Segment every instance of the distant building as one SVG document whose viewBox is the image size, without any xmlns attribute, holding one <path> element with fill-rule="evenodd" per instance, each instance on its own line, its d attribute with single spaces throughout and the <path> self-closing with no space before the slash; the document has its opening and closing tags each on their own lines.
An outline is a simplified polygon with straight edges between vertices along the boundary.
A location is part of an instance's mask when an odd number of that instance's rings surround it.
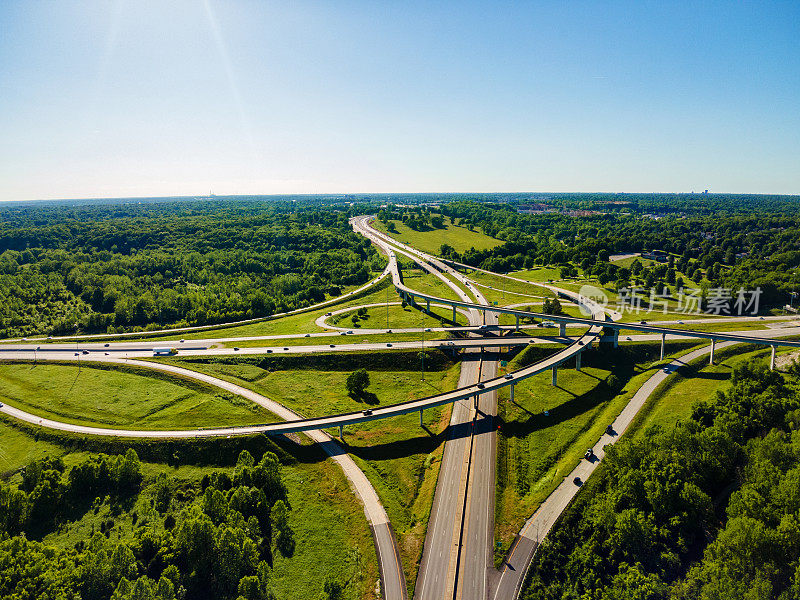
<svg viewBox="0 0 800 600">
<path fill-rule="evenodd" d="M 643 251 L 640 257 L 651 260 L 658 262 L 668 262 L 669 258 L 669 254 L 667 252 L 660 250 L 654 250 L 650 251 Z"/>
</svg>

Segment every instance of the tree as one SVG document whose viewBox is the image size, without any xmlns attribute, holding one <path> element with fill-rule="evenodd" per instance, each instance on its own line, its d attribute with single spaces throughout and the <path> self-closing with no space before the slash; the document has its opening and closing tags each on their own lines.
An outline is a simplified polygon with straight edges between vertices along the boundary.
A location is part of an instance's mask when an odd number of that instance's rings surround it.
<svg viewBox="0 0 800 600">
<path fill-rule="evenodd" d="M 343 587 L 341 583 L 335 580 L 331 579 L 327 579 L 324 584 L 325 600 L 343 600 L 344 597 L 343 592 Z"/>
<path fill-rule="evenodd" d="M 293 531 L 289 525 L 288 518 L 288 509 L 285 503 L 281 499 L 275 503 L 272 509 L 271 518 L 272 526 L 276 534 L 276 546 L 281 553 L 285 556 L 292 556 L 295 544 Z"/>
<path fill-rule="evenodd" d="M 366 370 L 362 368 L 355 371 L 348 375 L 346 382 L 346 390 L 350 396 L 355 397 L 363 395 L 370 383 L 369 376 Z"/>
</svg>

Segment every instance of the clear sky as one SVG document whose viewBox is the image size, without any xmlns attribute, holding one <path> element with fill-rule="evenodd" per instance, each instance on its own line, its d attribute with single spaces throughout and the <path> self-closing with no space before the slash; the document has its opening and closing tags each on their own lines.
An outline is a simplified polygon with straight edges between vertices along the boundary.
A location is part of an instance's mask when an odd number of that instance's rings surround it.
<svg viewBox="0 0 800 600">
<path fill-rule="evenodd" d="M 66 1 L 0 1 L 0 200 L 126 196 L 226 194 L 453 191 L 682 191 L 800 193 L 800 2 L 561 1 L 539 2 L 352 1 Z"/>
</svg>

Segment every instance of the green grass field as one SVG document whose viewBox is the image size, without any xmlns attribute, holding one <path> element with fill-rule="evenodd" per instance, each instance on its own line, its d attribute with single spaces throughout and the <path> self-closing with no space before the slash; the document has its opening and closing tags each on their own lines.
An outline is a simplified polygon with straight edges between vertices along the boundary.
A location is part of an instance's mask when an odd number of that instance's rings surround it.
<svg viewBox="0 0 800 600">
<path fill-rule="evenodd" d="M 369 406 L 390 404 L 435 394 L 456 388 L 461 367 L 438 353 L 436 359 L 431 359 L 423 383 L 416 352 L 338 356 L 279 357 L 274 361 L 267 360 L 242 372 L 238 364 L 210 363 L 170 359 L 178 364 L 231 381 L 259 392 L 306 416 L 322 415 L 362 409 Z M 444 439 L 444 432 L 449 421 L 451 406 L 428 409 L 424 414 L 425 430 L 419 427 L 418 414 L 412 414 L 345 427 L 345 446 L 375 487 L 388 513 L 398 538 L 407 580 L 412 591 L 420 558 L 437 479 Z M 345 390 L 345 380 L 350 371 L 360 367 L 366 368 L 370 377 L 369 396 L 364 400 L 349 398 Z M 437 365 L 432 371 L 430 363 L 435 360 Z"/>
<path fill-rule="evenodd" d="M 597 350 L 584 353 L 582 372 L 577 372 L 571 362 L 558 371 L 558 387 L 551 386 L 551 373 L 547 372 L 528 379 L 516 386 L 514 405 L 510 401 L 509 389 L 505 388 L 498 394 L 501 428 L 498 443 L 495 538 L 497 543 L 495 557 L 498 561 L 506 552 L 523 523 L 576 465 L 587 448 L 595 443 L 608 423 L 616 417 L 638 388 L 658 367 L 658 344 L 630 344 L 612 352 Z M 553 350 L 543 346 L 532 347 L 509 363 L 508 369 L 513 370 L 540 358 Z M 613 371 L 625 386 L 618 393 L 604 383 Z M 691 343 L 667 344 L 667 352 L 673 352 L 691 347 Z M 543 416 L 546 409 L 550 416 Z"/>
<path fill-rule="evenodd" d="M 449 218 L 445 216 L 445 228 L 418 232 L 410 229 L 399 221 L 394 221 L 398 233 L 389 233 L 386 229 L 386 225 L 376 219 L 373 223 L 375 229 L 387 234 L 404 243 L 430 254 L 438 255 L 442 244 L 449 244 L 460 254 L 473 247 L 477 250 L 491 249 L 502 244 L 502 241 L 488 236 L 477 230 L 471 231 L 464 227 L 453 226 Z"/>
<path fill-rule="evenodd" d="M 515 292 L 515 293 L 546 297 L 553 297 L 554 293 L 546 288 L 540 286 L 533 283 L 524 283 L 493 275 L 488 274 L 478 271 L 470 271 L 464 274 L 477 283 L 490 286 L 499 290 L 508 293 Z M 483 287 L 478 288 L 485 294 L 484 290 L 491 291 Z M 517 301 L 525 301 L 523 298 Z"/>
<path fill-rule="evenodd" d="M 183 429 L 210 426 L 262 423 L 274 420 L 271 414 L 248 400 L 198 382 L 126 367 L 122 369 L 53 364 L 3 363 L 0 367 L 0 397 L 8 404 L 37 415 L 64 422 L 115 428 L 146 429 Z"/>
<path fill-rule="evenodd" d="M 390 305 L 387 312 L 387 307 L 372 307 L 367 309 L 366 315 L 359 317 L 357 323 L 353 322 L 352 315 L 356 314 L 356 309 L 342 314 L 337 326 L 352 329 L 357 334 L 357 328 L 375 329 L 391 328 L 389 329 L 450 326 L 452 322 L 452 309 L 431 306 L 430 314 L 409 306 L 403 307 L 399 305 Z M 467 319 L 464 315 L 457 311 L 456 318 L 458 325 L 463 326 L 469 325 Z M 420 307 L 425 307 L 423 302 Z"/>
</svg>

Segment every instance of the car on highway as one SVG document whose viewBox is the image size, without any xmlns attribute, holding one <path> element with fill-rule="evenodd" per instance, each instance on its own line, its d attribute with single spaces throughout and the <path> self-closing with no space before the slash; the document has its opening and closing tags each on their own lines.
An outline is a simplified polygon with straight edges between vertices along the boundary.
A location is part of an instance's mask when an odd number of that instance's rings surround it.
<svg viewBox="0 0 800 600">
<path fill-rule="evenodd" d="M 74 355 L 75 356 L 80 356 L 80 353 L 79 352 L 75 352 Z"/>
<path fill-rule="evenodd" d="M 345 333 L 349 334 L 353 334 L 353 331 L 351 330 L 349 330 Z"/>
<path fill-rule="evenodd" d="M 484 389 L 485 388 L 485 384 L 481 383 L 477 383 L 477 387 L 480 389 Z"/>
<path fill-rule="evenodd" d="M 387 343 L 386 346 L 388 347 L 392 347 L 392 343 Z"/>
<path fill-rule="evenodd" d="M 1 409 L 4 405 L 1 401 L 0 403 L 0 407 Z"/>
<path fill-rule="evenodd" d="M 339 333 L 343 336 L 348 334 L 347 333 L 346 331 L 343 331 Z"/>
<path fill-rule="evenodd" d="M 507 373 L 504 378 L 508 380 L 513 379 L 513 375 L 511 373 Z"/>
<path fill-rule="evenodd" d="M 328 312 L 324 314 L 326 315 L 324 316 L 332 316 L 332 312 Z"/>
<path fill-rule="evenodd" d="M 83 350 L 82 353 L 84 355 L 88 355 L 89 353 L 89 351 L 87 350 Z"/>
<path fill-rule="evenodd" d="M 332 348 L 335 348 L 335 345 L 333 344 L 328 345 Z"/>
<path fill-rule="evenodd" d="M 105 352 L 104 354 L 105 356 L 109 356 L 110 354 L 109 352 Z"/>
<path fill-rule="evenodd" d="M 180 338 L 179 343 L 185 343 L 185 339 L 181 339 Z"/>
<path fill-rule="evenodd" d="M 430 332 L 433 330 L 430 328 L 425 328 L 424 331 L 426 332 Z"/>
<path fill-rule="evenodd" d="M 584 459 L 591 461 L 595 456 L 594 452 L 592 448 L 588 448 L 590 449 L 587 449 L 584 455 Z"/>
<path fill-rule="evenodd" d="M 306 337 L 311 337 L 311 334 L 309 333 L 307 333 L 303 336 Z"/>
<path fill-rule="evenodd" d="M 104 346 L 105 347 L 109 347 L 110 345 L 109 343 L 105 343 Z"/>
<path fill-rule="evenodd" d="M 234 347 L 233 349 L 234 351 L 238 351 L 241 349 L 238 347 Z"/>
<path fill-rule="evenodd" d="M 289 349 L 288 347 L 284 347 L 283 349 L 284 351 L 288 351 Z"/>
<path fill-rule="evenodd" d="M 367 409 L 363 410 L 363 415 L 365 416 L 369 416 L 373 414 L 373 411 L 370 409 Z"/>
</svg>

